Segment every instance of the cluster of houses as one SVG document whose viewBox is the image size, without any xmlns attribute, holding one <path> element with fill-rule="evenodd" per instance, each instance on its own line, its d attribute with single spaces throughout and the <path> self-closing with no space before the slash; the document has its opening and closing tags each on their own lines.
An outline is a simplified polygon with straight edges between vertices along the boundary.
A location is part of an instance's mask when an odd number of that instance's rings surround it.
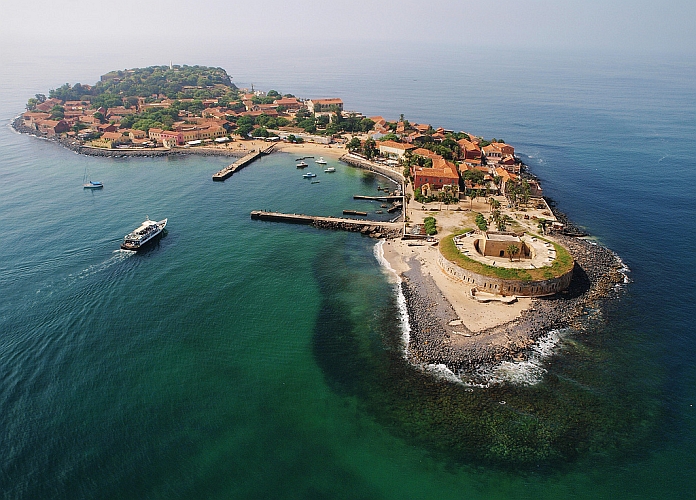
<svg viewBox="0 0 696 500">
<path fill-rule="evenodd" d="M 294 97 L 279 97 L 270 103 L 260 103 L 256 97 L 265 97 L 264 92 L 244 92 L 240 97 L 241 102 L 231 108 L 221 105 L 216 98 L 202 100 L 203 109 L 195 113 L 184 110 L 179 111 L 180 120 L 173 123 L 169 131 L 154 127 L 146 131 L 120 126 L 124 117 L 150 109 L 168 109 L 175 101 L 161 96 L 153 101 L 140 97 L 134 106 L 91 109 L 89 102 L 48 99 L 22 115 L 23 125 L 49 137 L 64 134 L 99 148 L 163 146 L 167 148 L 211 142 L 225 142 L 236 127 L 234 122 L 241 116 L 293 117 L 298 111 L 305 109 L 316 116 L 331 115 L 338 111 L 344 113 L 342 100 L 338 98 L 301 100 Z M 429 197 L 443 191 L 458 197 L 461 185 L 465 194 L 475 190 L 484 191 L 493 190 L 505 194 L 506 186 L 518 179 L 521 163 L 514 157 L 514 148 L 503 142 L 484 142 L 470 133 L 456 141 L 459 146 L 456 157 L 450 160 L 424 147 L 428 143 L 442 143 L 453 132 L 442 128 L 434 129 L 428 124 L 409 124 L 403 120 L 396 122 L 396 129 L 381 116 L 370 117 L 375 127 L 366 135 L 376 140 L 380 156 L 387 162 L 398 166 L 406 158 L 418 156 L 430 161 L 425 162 L 409 162 L 414 190 L 419 188 L 423 196 Z M 303 130 L 283 126 L 279 132 L 281 139 L 291 134 L 303 135 Z M 541 196 L 541 189 L 536 181 L 528 181 L 532 197 Z M 63 119 L 53 119 L 52 111 L 56 105 L 63 107 Z M 473 176 L 464 175 L 467 170 L 480 170 L 483 175 Z M 388 134 L 396 135 L 400 142 L 383 139 Z M 316 137 L 317 142 L 330 142 L 331 137 Z M 475 184 L 468 177 L 484 180 Z M 192 99 L 182 99 L 178 102 L 194 101 Z"/>
<path fill-rule="evenodd" d="M 397 164 L 404 163 L 404 160 L 413 156 L 419 156 L 430 160 L 431 166 L 420 166 L 419 162 L 412 162 L 409 168 L 414 190 L 419 188 L 424 197 L 429 197 L 441 192 L 448 192 L 455 195 L 459 193 L 460 182 L 467 170 L 479 170 L 483 174 L 476 177 L 484 179 L 481 183 L 474 184 L 471 180 L 465 180 L 461 183 L 466 194 L 476 190 L 480 192 L 490 191 L 505 194 L 506 187 L 517 181 L 521 170 L 521 164 L 514 155 L 514 147 L 503 142 L 491 142 L 481 146 L 483 141 L 471 134 L 466 134 L 469 138 L 462 138 L 456 141 L 459 147 L 458 156 L 451 161 L 432 151 L 421 146 L 427 143 L 441 143 L 453 132 L 442 128 L 434 130 L 428 124 L 410 124 L 408 132 L 403 120 L 397 122 L 395 134 L 401 141 L 381 140 L 384 136 L 395 133 L 388 126 L 388 122 L 381 116 L 370 117 L 376 124 L 370 135 L 376 141 L 380 155 L 388 161 Z M 528 179 L 531 197 L 542 197 L 542 191 L 537 181 Z M 499 183 L 494 183 L 494 178 L 499 178 Z"/>
<path fill-rule="evenodd" d="M 120 126 L 124 117 L 150 109 L 168 109 L 175 101 L 160 95 L 153 103 L 140 96 L 133 107 L 116 106 L 109 108 L 91 109 L 89 101 L 64 101 L 54 98 L 48 99 L 22 115 L 22 126 L 49 137 L 64 134 L 98 148 L 131 147 L 172 147 L 197 144 L 214 141 L 225 142 L 236 127 L 235 120 L 242 116 L 256 117 L 263 115 L 270 117 L 285 116 L 291 118 L 302 108 L 318 115 L 331 113 L 337 110 L 343 112 L 343 101 L 337 98 L 308 100 L 304 101 L 293 97 L 280 97 L 271 103 L 261 104 L 253 98 L 266 95 L 258 92 L 241 94 L 241 106 L 230 108 L 219 105 L 218 99 L 206 99 L 201 101 L 204 108 L 200 113 L 193 113 L 183 110 L 179 112 L 180 120 L 173 123 L 169 130 L 150 128 L 146 131 Z M 52 111 L 56 105 L 63 108 L 63 119 L 53 119 Z M 303 132 L 288 129 L 284 135 Z M 179 102 L 193 101 L 193 99 L 180 99 Z"/>
</svg>

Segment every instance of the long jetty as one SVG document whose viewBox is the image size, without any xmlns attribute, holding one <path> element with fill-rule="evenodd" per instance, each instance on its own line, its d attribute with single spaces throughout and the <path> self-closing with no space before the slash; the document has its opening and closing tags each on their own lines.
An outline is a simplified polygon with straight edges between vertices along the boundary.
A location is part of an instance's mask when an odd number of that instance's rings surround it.
<svg viewBox="0 0 696 500">
<path fill-rule="evenodd" d="M 272 145 L 267 149 L 253 152 L 241 158 L 235 162 L 219 171 L 212 176 L 213 181 L 223 181 L 231 176 L 263 155 L 268 155 L 273 151 L 274 145 Z"/>
<path fill-rule="evenodd" d="M 404 198 L 401 195 L 397 196 L 394 195 L 378 196 L 354 195 L 353 194 L 353 199 L 371 200 L 382 201 L 392 202 L 396 201 L 400 201 Z"/>
<path fill-rule="evenodd" d="M 374 237 L 397 237 L 401 236 L 403 229 L 402 223 L 394 222 L 386 222 L 337 217 L 330 217 L 262 211 L 251 211 L 251 219 L 295 224 L 312 225 L 319 228 L 332 229 L 359 232 Z"/>
</svg>

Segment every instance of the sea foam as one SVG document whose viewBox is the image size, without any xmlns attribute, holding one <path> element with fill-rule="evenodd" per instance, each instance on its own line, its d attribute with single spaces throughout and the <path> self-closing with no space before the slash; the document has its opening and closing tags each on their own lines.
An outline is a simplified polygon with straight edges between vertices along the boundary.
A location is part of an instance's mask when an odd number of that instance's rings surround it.
<svg viewBox="0 0 696 500">
<path fill-rule="evenodd" d="M 384 247 L 385 240 L 379 240 L 375 246 L 373 251 L 376 259 L 381 266 L 385 269 L 395 285 L 396 293 L 397 311 L 398 309 L 400 328 L 402 333 L 403 355 L 407 356 L 408 347 L 410 339 L 410 326 L 407 306 L 405 297 L 402 290 L 401 285 L 402 280 L 398 273 L 394 270 L 384 256 Z"/>
<path fill-rule="evenodd" d="M 522 361 L 504 361 L 492 367 L 479 368 L 474 375 L 475 382 L 471 382 L 467 385 L 483 387 L 507 383 L 516 385 L 529 386 L 535 385 L 542 381 L 547 371 L 544 365 L 545 360 L 554 354 L 564 334 L 565 330 L 553 330 L 539 338 L 533 345 L 527 359 Z"/>
</svg>

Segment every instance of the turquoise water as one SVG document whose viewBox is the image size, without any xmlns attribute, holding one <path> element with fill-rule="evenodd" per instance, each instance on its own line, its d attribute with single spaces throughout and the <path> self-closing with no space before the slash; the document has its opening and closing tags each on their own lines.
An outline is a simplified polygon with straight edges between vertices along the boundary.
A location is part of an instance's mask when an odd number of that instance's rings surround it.
<svg viewBox="0 0 696 500">
<path fill-rule="evenodd" d="M 602 315 L 588 320 L 582 330 L 567 332 L 555 355 L 544 362 L 545 380 L 532 387 L 510 384 L 472 391 L 437 379 L 403 363 L 399 349 L 400 328 L 393 285 L 374 255 L 374 241 L 354 234 L 251 221 L 248 212 L 259 209 L 338 215 L 343 208 L 374 211 L 375 204 L 352 201 L 352 194 L 373 192 L 384 180 L 337 163 L 335 175 L 319 172 L 318 185 L 301 178 L 291 155 L 265 157 L 223 183 L 212 183 L 211 174 L 228 163 L 220 158 L 104 159 L 81 157 L 54 145 L 0 128 L 0 229 L 0 450 L 0 489 L 10 498 L 687 498 L 696 484 L 694 401 L 692 255 L 695 113 L 694 65 L 677 62 L 593 62 L 525 56 L 498 59 L 501 66 L 475 78 L 461 65 L 444 65 L 436 58 L 372 58 L 350 53 L 291 61 L 217 60 L 241 85 L 246 81 L 303 96 L 341 95 L 348 107 L 394 119 L 402 112 L 410 119 L 503 138 L 517 147 L 563 210 L 625 259 L 632 281 Z M 108 69 L 95 61 L 65 59 L 41 74 L 24 62 L 11 61 L 2 82 L 1 117 L 4 126 L 31 94 L 68 81 L 91 82 Z M 119 242 L 146 216 L 169 219 L 168 232 L 150 251 L 137 255 L 118 251 Z M 107 187 L 95 192 L 80 188 L 85 168 Z M 669 251 L 654 253 L 657 232 L 672 245 Z M 318 63 L 327 77 L 310 82 L 305 76 Z M 340 69 L 359 61 L 369 78 Z M 514 73 L 514 84 L 501 77 Z"/>
</svg>

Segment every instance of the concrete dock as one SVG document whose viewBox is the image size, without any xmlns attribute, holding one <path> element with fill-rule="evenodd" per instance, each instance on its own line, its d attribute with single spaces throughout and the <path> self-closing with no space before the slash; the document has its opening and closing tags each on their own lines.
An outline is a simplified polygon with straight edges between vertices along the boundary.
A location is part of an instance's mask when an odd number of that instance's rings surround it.
<svg viewBox="0 0 696 500">
<path fill-rule="evenodd" d="M 253 152 L 241 158 L 235 162 L 219 171 L 212 176 L 213 181 L 223 181 L 235 173 L 254 161 L 261 156 L 270 154 L 273 151 L 274 145 L 271 145 L 268 149 Z"/>
<path fill-rule="evenodd" d="M 403 196 L 393 196 L 391 195 L 379 196 L 354 195 L 353 194 L 353 199 L 369 200 L 384 201 L 391 202 L 398 201 L 402 201 Z"/>
<path fill-rule="evenodd" d="M 400 237 L 403 231 L 403 223 L 397 222 L 386 222 L 366 220 L 362 220 L 340 217 L 331 217 L 315 216 L 303 214 L 294 214 L 274 212 L 258 211 L 251 211 L 251 219 L 295 224 L 312 225 L 316 227 L 321 228 L 359 232 L 375 237 Z"/>
</svg>

